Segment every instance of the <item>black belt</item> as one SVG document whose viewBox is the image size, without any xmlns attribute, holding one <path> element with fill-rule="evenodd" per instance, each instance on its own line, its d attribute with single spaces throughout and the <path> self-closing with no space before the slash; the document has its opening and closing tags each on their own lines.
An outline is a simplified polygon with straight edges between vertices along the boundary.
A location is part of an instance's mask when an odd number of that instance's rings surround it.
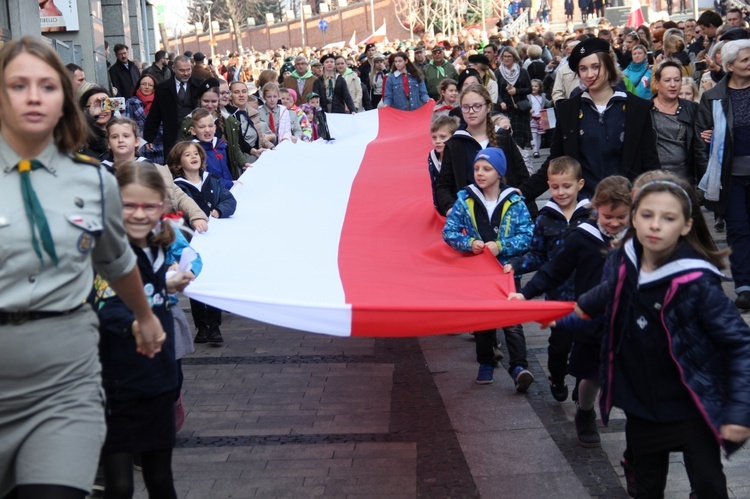
<svg viewBox="0 0 750 499">
<path fill-rule="evenodd" d="M 20 325 L 28 321 L 32 321 L 49 318 L 69 315 L 80 309 L 84 305 L 82 304 L 74 308 L 66 311 L 16 311 L 10 312 L 4 311 L 0 311 L 0 326 L 11 325 Z"/>
</svg>

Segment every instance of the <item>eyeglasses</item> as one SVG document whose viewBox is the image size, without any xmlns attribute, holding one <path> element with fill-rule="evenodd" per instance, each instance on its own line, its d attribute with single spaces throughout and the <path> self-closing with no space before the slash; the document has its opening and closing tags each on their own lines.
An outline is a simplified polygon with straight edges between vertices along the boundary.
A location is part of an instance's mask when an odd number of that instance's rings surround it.
<svg viewBox="0 0 750 499">
<path fill-rule="evenodd" d="M 229 91 L 222 91 L 221 90 L 220 95 L 231 95 L 231 92 Z"/>
<path fill-rule="evenodd" d="M 467 113 L 471 112 L 478 113 L 484 108 L 485 104 L 474 104 L 472 105 L 461 105 L 461 109 L 463 113 Z"/>
<path fill-rule="evenodd" d="M 154 215 L 159 214 L 161 210 L 164 205 L 164 201 L 159 203 L 123 203 L 123 214 L 131 214 L 135 212 L 139 209 L 142 209 L 144 213 L 150 216 Z"/>
</svg>

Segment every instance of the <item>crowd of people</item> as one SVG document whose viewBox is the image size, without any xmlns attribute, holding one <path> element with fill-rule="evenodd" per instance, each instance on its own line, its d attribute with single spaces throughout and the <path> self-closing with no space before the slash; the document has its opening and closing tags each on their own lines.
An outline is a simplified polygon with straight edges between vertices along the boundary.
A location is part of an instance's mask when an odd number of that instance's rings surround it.
<svg viewBox="0 0 750 499">
<path fill-rule="evenodd" d="M 595 405 L 598 395 L 603 422 L 614 405 L 627 415 L 627 447 L 622 458 L 631 495 L 658 498 L 666 485 L 669 451 L 682 451 L 695 497 L 727 497 L 719 447 L 730 453 L 750 436 L 750 329 L 739 313 L 750 308 L 750 259 L 750 139 L 750 35 L 742 12 L 730 8 L 725 19 L 709 9 L 696 20 L 617 28 L 606 24 L 556 34 L 535 26 L 518 38 L 495 33 L 484 40 L 435 38 L 410 46 L 398 42 L 325 52 L 308 48 L 228 56 L 215 63 L 199 52 L 174 55 L 160 50 L 148 68 L 129 59 L 129 47 L 117 44 L 106 85 L 90 83 L 79 65 L 64 66 L 45 42 L 29 37 L 6 43 L 0 51 L 0 156 L 5 174 L 0 210 L 6 264 L 0 274 L 4 287 L 0 306 L 0 498 L 85 498 L 100 468 L 105 497 L 133 497 L 133 462 L 139 462 L 150 498 L 175 498 L 170 455 L 183 418 L 181 359 L 201 343 L 222 344 L 221 309 L 190 299 L 195 336 L 176 301 L 179 293 L 201 272 L 203 263 L 190 246 L 190 234 L 207 231 L 212 219 L 231 217 L 237 207 L 231 189 L 258 158 L 282 142 L 330 140 L 325 114 L 366 112 L 383 106 L 411 112 L 434 100 L 428 168 L 435 210 L 446 219 L 442 237 L 454 250 L 471 254 L 490 253 L 499 260 L 498 273 L 514 273 L 516 291 L 508 298 L 576 301 L 576 313 L 549 325 L 549 391 L 561 403 L 569 398 L 568 375 L 574 377 L 575 431 L 580 446 L 600 446 Z M 529 369 L 523 325 L 502 328 L 508 353 L 507 370 L 519 393 L 536 381 Z M 495 330 L 474 331 L 479 384 L 490 385 L 502 355 Z M 714 229 L 725 230 L 730 250 L 719 250 L 710 235 L 702 207 L 714 212 Z M 737 297 L 732 301 L 720 287 L 727 256 Z M 550 153 L 538 170 L 531 164 L 548 144 Z M 540 209 L 535 200 L 549 189 L 552 198 Z M 522 286 L 523 274 L 535 274 Z"/>
</svg>

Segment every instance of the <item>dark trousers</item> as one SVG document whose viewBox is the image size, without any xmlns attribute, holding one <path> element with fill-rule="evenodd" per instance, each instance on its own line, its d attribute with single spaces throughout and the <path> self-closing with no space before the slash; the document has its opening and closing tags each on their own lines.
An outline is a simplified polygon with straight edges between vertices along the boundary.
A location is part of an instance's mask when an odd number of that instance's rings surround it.
<svg viewBox="0 0 750 499">
<path fill-rule="evenodd" d="M 738 294 L 744 291 L 750 291 L 750 259 L 746 256 L 750 254 L 750 176 L 732 176 L 726 211 L 724 217 L 726 224 L 727 243 L 733 249 L 729 257 L 732 275 L 735 285 L 735 290 Z"/>
<path fill-rule="evenodd" d="M 196 328 L 203 329 L 221 326 L 221 310 L 193 299 L 190 299 L 191 311 Z"/>
<path fill-rule="evenodd" d="M 626 426 L 627 441 L 634 458 L 634 467 L 637 493 L 636 498 L 652 499 L 663 498 L 668 474 L 670 452 L 683 452 L 687 473 L 694 492 L 699 499 L 724 499 L 728 497 L 726 482 L 721 461 L 719 444 L 705 421 L 698 417 L 683 421 L 673 422 L 654 422 L 628 414 Z"/>
<path fill-rule="evenodd" d="M 528 369 L 526 342 L 522 325 L 514 325 L 503 328 L 505 342 L 509 355 L 509 374 L 517 365 Z M 475 332 L 477 362 L 480 364 L 496 364 L 493 347 L 496 343 L 496 329 L 480 331 Z M 520 279 L 515 279 L 516 290 L 519 290 Z"/>
<path fill-rule="evenodd" d="M 552 327 L 548 342 L 548 367 L 552 380 L 556 382 L 563 382 L 567 373 L 569 355 L 572 347 L 572 335 L 570 330 Z"/>
</svg>

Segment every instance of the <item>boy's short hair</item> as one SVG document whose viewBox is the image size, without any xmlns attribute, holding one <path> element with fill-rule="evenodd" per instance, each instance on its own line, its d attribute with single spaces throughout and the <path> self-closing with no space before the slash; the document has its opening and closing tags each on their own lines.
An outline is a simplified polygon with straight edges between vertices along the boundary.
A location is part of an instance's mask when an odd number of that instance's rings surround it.
<svg viewBox="0 0 750 499">
<path fill-rule="evenodd" d="M 430 133 L 436 133 L 439 129 L 443 128 L 447 128 L 451 135 L 457 130 L 458 126 L 458 120 L 454 117 L 446 115 L 441 115 L 436 118 L 432 122 L 430 128 Z"/>
<path fill-rule="evenodd" d="M 248 94 L 247 98 L 248 102 L 252 102 L 257 103 L 258 101 L 257 97 L 253 94 Z"/>
<path fill-rule="evenodd" d="M 278 93 L 279 93 L 279 85 L 275 82 L 268 82 L 263 85 L 262 90 L 262 95 L 265 96 L 267 92 L 274 90 Z"/>
<path fill-rule="evenodd" d="M 577 180 L 581 180 L 583 178 L 581 165 L 579 161 L 569 156 L 562 156 L 552 159 L 550 162 L 547 173 L 548 179 L 550 175 L 557 175 L 571 173 Z"/>
<path fill-rule="evenodd" d="M 289 94 L 289 89 L 288 89 L 285 87 L 280 87 L 279 90 L 279 94 Z"/>
<path fill-rule="evenodd" d="M 630 182 L 627 178 L 617 175 L 613 175 L 602 180 L 597 186 L 591 203 L 596 207 L 610 205 L 613 209 L 622 205 L 627 206 L 631 206 L 632 202 L 631 195 L 631 191 L 632 187 Z"/>
</svg>

